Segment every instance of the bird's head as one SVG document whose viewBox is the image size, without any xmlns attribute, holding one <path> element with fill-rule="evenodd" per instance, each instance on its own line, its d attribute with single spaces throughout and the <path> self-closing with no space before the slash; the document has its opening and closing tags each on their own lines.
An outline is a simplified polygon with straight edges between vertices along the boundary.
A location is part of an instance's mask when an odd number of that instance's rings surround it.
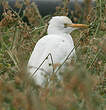
<svg viewBox="0 0 106 110">
<path fill-rule="evenodd" d="M 68 34 L 72 32 L 74 30 L 81 28 L 88 28 L 89 26 L 85 24 L 73 24 L 72 22 L 68 17 L 64 16 L 54 16 L 56 17 L 52 17 L 52 18 L 49 22 L 48 30 L 48 34 L 53 34 L 64 33 L 68 33 Z"/>
</svg>

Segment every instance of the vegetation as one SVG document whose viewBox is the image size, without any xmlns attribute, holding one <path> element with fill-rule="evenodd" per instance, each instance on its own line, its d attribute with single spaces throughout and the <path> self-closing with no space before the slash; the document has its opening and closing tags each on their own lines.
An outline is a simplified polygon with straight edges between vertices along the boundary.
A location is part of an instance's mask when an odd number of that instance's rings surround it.
<svg viewBox="0 0 106 110">
<path fill-rule="evenodd" d="M 59 82 L 54 77 L 50 80 L 54 80 L 53 85 L 49 89 L 48 87 L 42 88 L 37 87 L 32 78 L 28 74 L 26 70 L 28 60 L 34 47 L 36 43 L 40 38 L 46 34 L 47 25 L 48 21 L 52 16 L 48 15 L 44 17 L 41 16 L 37 7 L 35 3 L 28 0 L 24 0 L 21 3 L 17 0 L 16 0 L 15 7 L 19 9 L 18 13 L 15 11 L 8 5 L 8 1 L 2 0 L 0 2 L 3 7 L 4 11 L 2 18 L 0 22 L 0 110 L 105 110 L 106 106 L 106 4 L 105 0 L 97 0 L 95 5 L 97 6 L 93 7 L 89 4 L 93 1 L 89 0 L 85 0 L 84 11 L 86 12 L 82 12 L 82 8 L 80 6 L 76 1 L 75 11 L 70 12 L 67 8 L 70 0 L 63 0 L 63 5 L 56 8 L 56 11 L 53 16 L 56 15 L 68 15 L 75 22 L 80 22 L 86 23 L 90 25 L 90 29 L 76 31 L 72 33 L 73 38 L 75 43 L 75 46 L 77 54 L 77 58 L 76 62 L 72 60 L 62 74 L 64 78 L 63 81 Z M 27 17 L 28 23 L 24 22 L 24 17 Z M 26 6 L 22 14 L 22 9 L 23 5 Z M 78 18 L 73 16 L 78 14 Z"/>
</svg>

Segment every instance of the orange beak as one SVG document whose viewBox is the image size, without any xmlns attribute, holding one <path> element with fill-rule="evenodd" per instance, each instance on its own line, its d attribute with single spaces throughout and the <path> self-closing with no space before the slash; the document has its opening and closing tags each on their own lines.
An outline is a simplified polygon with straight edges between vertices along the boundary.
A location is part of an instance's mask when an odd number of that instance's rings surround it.
<svg viewBox="0 0 106 110">
<path fill-rule="evenodd" d="M 90 25 L 82 24 L 65 24 L 66 27 L 70 27 L 77 28 L 88 28 L 89 26 Z"/>
</svg>

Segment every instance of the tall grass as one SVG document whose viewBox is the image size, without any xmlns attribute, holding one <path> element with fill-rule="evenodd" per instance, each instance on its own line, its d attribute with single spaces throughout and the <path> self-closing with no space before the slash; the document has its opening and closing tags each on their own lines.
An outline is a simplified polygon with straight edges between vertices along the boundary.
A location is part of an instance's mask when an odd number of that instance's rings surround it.
<svg viewBox="0 0 106 110">
<path fill-rule="evenodd" d="M 90 24 L 90 28 L 85 30 L 76 31 L 72 33 L 73 38 L 76 46 L 77 58 L 76 62 L 72 61 L 70 63 L 65 69 L 63 73 L 63 81 L 59 82 L 55 78 L 51 78 L 54 82 L 49 89 L 48 87 L 42 88 L 37 87 L 32 78 L 31 79 L 26 71 L 27 62 L 36 43 L 42 36 L 46 35 L 47 24 L 49 19 L 53 16 L 47 16 L 43 17 L 41 16 L 37 7 L 35 3 L 28 1 L 30 0 L 25 0 L 21 3 L 17 0 L 16 1 L 15 8 L 19 8 L 19 12 L 14 11 L 8 4 L 6 0 L 0 2 L 3 6 L 4 12 L 2 16 L 3 19 L 0 22 L 0 110 L 105 110 L 106 106 L 106 6 L 104 0 L 96 0 L 96 7 L 90 6 L 91 0 L 86 0 L 85 5 L 86 12 L 82 16 L 81 14 L 82 10 L 80 6 L 76 3 L 76 10 L 69 12 L 67 8 L 70 0 L 64 0 L 62 6 L 56 8 L 54 15 L 68 15 L 76 22 L 80 22 L 82 21 L 86 23 Z M 24 4 L 26 7 L 21 17 L 20 16 L 21 11 Z M 76 13 L 80 17 L 84 19 L 82 20 L 73 17 Z M 30 23 L 28 24 L 23 20 L 25 15 Z M 71 16 L 70 15 L 71 12 Z"/>
</svg>

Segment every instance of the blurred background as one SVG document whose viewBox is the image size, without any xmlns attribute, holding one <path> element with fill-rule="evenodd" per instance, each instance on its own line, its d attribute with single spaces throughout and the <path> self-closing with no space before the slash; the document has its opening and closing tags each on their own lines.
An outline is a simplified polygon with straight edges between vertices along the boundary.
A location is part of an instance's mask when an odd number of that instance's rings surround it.
<svg viewBox="0 0 106 110">
<path fill-rule="evenodd" d="M 50 15 L 52 16 L 58 9 L 58 11 L 62 10 L 59 8 L 62 7 L 63 11 L 65 7 L 66 8 L 65 10 L 65 14 L 71 17 L 73 21 L 74 22 L 78 22 L 77 18 L 81 18 L 80 19 L 79 21 L 83 19 L 84 15 L 85 17 L 89 12 L 91 8 L 91 7 L 95 6 L 95 0 L 67 0 L 67 2 L 64 1 L 66 0 L 30 0 L 30 4 L 31 2 L 35 2 L 37 6 L 42 17 Z M 16 1 L 17 1 L 17 6 L 20 2 L 22 6 L 22 1 L 24 0 L 17 0 L 19 1 L 15 0 L 8 0 L 8 4 L 12 7 L 13 11 L 14 9 L 17 13 L 20 9 L 20 7 L 16 7 Z M 0 19 L 2 18 L 3 8 L 1 4 L 0 9 Z M 20 14 L 22 17 L 23 11 L 25 8 L 26 7 L 25 4 L 23 4 Z M 25 21 L 27 21 L 27 18 L 24 17 Z M 68 15 L 67 13 L 66 11 L 68 11 Z M 83 18 L 82 16 L 80 15 L 83 15 Z M 74 17 L 74 18 L 72 17 L 73 15 Z M 64 12 L 63 13 L 64 15 Z"/>
<path fill-rule="evenodd" d="M 46 0 L 0 0 L 0 110 L 106 110 L 106 0 Z M 77 30 L 71 33 L 76 49 L 76 53 L 77 57 L 76 61 L 72 60 L 70 63 L 61 74 L 63 74 L 63 80 L 59 82 L 56 77 L 50 78 L 54 83 L 49 88 L 47 83 L 47 87 L 43 88 L 39 88 L 36 84 L 33 79 L 27 72 L 27 63 L 32 52 L 35 46 L 37 41 L 44 36 L 47 35 L 47 31 L 48 21 L 54 16 L 63 16 L 61 15 L 67 16 L 72 19 L 73 22 L 78 23 L 85 23 L 91 26 L 87 29 L 81 30 Z"/>
</svg>

